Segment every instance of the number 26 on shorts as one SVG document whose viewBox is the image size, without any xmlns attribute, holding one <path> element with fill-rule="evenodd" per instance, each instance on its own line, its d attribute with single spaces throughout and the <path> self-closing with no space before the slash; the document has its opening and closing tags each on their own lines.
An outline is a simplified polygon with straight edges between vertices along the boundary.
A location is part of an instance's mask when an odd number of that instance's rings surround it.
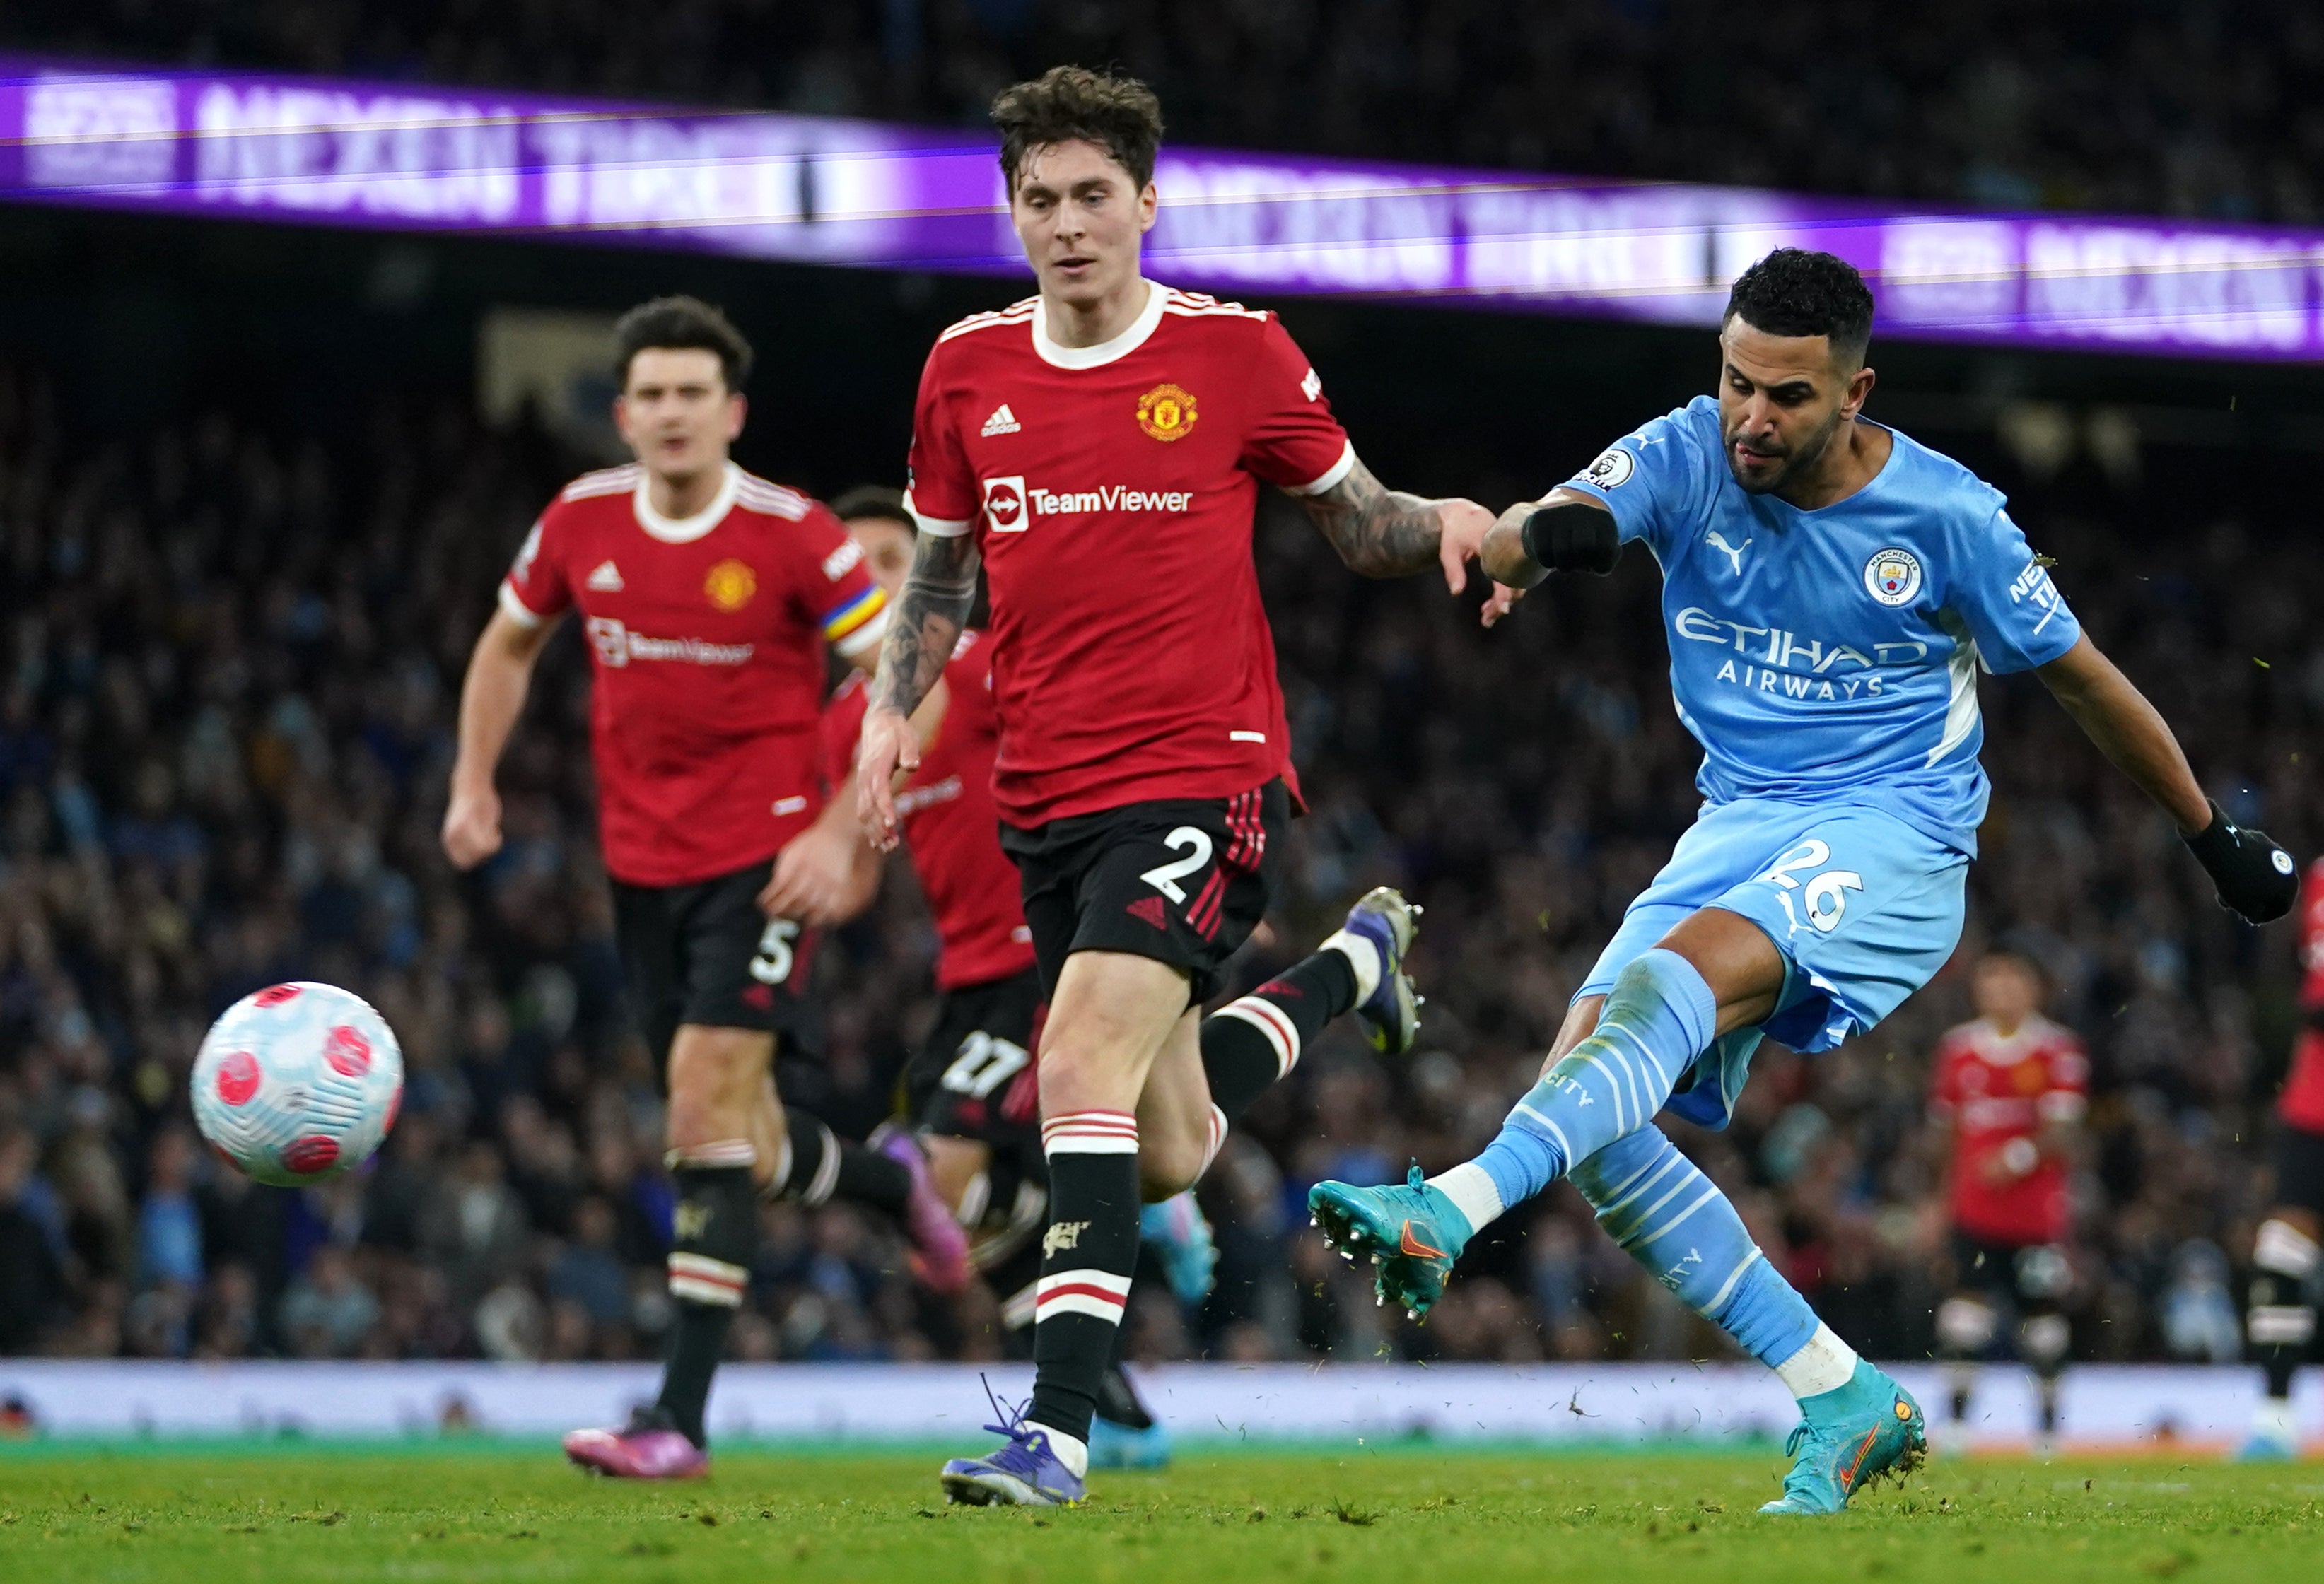
<svg viewBox="0 0 2324 1584">
<path fill-rule="evenodd" d="M 1823 867 L 1831 861 L 1831 847 L 1821 839 L 1808 838 L 1795 845 L 1754 879 L 1778 887 L 1778 898 L 1795 931 L 1800 926 L 1803 907 L 1805 923 L 1822 934 L 1832 934 L 1843 921 L 1849 892 L 1864 889 L 1861 873 L 1849 870 Z M 1818 871 L 1803 881 L 1800 876 L 1810 870 Z M 1795 907 L 1794 892 L 1801 906 Z"/>
</svg>

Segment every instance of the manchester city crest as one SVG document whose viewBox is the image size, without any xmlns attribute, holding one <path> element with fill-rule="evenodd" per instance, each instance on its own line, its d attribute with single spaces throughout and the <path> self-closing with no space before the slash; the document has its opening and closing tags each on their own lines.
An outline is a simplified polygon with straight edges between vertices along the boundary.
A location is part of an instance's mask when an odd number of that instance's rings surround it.
<svg viewBox="0 0 2324 1584">
<path fill-rule="evenodd" d="M 1864 582 L 1868 592 L 1881 604 L 1895 607 L 1908 604 L 1923 588 L 1923 569 L 1916 557 L 1906 549 L 1891 547 L 1877 550 L 1865 565 Z"/>
</svg>

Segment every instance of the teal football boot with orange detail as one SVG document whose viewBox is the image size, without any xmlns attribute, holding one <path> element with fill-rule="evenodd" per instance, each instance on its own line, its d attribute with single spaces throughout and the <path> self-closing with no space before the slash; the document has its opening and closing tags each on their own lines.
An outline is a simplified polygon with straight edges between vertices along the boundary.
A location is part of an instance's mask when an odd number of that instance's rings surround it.
<svg viewBox="0 0 2324 1584">
<path fill-rule="evenodd" d="M 1318 1183 L 1307 1195 L 1312 1224 L 1322 1229 L 1326 1243 L 1350 1260 L 1367 1252 L 1376 1267 L 1376 1288 L 1379 1303 L 1394 1302 L 1414 1319 L 1420 1319 L 1442 1295 L 1453 1265 L 1473 1231 L 1465 1216 L 1443 1192 L 1427 1184 L 1418 1165 L 1411 1166 L 1406 1184 L 1364 1188 L 1334 1182 Z"/>
<path fill-rule="evenodd" d="M 1858 1489 L 1886 1475 L 1900 1481 L 1918 1466 L 1928 1451 L 1925 1423 L 1920 1406 L 1896 1382 L 1871 1364 L 1859 1360 L 1848 1385 L 1800 1401 L 1803 1419 L 1787 1438 L 1784 1451 L 1794 1460 L 1781 1497 L 1760 1507 L 1760 1514 L 1776 1515 L 1822 1515 L 1841 1513 Z"/>
</svg>

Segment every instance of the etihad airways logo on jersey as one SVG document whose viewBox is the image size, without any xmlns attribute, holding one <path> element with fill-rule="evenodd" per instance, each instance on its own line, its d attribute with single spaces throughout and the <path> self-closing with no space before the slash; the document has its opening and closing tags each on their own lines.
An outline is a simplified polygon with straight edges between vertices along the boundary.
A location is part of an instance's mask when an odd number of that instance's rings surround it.
<svg viewBox="0 0 2324 1584">
<path fill-rule="evenodd" d="M 607 618 L 590 618 L 586 623 L 587 636 L 603 665 L 620 668 L 636 661 L 679 662 L 707 666 L 742 666 L 751 658 L 755 647 L 751 644 L 721 644 L 693 638 L 669 639 L 651 637 L 629 630 L 622 621 Z"/>
<path fill-rule="evenodd" d="M 1682 639 L 1731 649 L 1738 658 L 1729 658 L 1713 678 L 1757 691 L 1803 700 L 1841 702 L 1879 696 L 1883 689 L 1880 670 L 1915 667 L 1932 657 L 1932 645 L 1916 640 L 1875 642 L 1867 650 L 1846 643 L 1827 644 L 1779 627 L 1761 627 L 1716 616 L 1698 607 L 1687 607 L 1674 619 L 1673 631 Z"/>
<path fill-rule="evenodd" d="M 1151 491 L 1114 484 L 1081 492 L 1057 492 L 1028 485 L 1022 474 L 982 479 L 983 508 L 991 531 L 998 533 L 1025 532 L 1032 517 L 1106 513 L 1181 513 L 1192 509 L 1194 491 Z"/>
</svg>

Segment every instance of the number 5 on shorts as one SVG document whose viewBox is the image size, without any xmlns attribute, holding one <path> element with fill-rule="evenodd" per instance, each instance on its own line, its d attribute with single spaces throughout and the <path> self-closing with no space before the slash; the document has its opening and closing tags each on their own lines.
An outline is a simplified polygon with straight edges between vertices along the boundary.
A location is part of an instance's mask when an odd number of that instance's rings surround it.
<svg viewBox="0 0 2324 1584">
<path fill-rule="evenodd" d="M 749 963 L 749 972 L 755 980 L 768 985 L 780 985 L 788 980 L 794 964 L 793 942 L 800 932 L 800 926 L 795 920 L 778 919 L 769 922 L 761 936 L 757 953 Z"/>
</svg>

